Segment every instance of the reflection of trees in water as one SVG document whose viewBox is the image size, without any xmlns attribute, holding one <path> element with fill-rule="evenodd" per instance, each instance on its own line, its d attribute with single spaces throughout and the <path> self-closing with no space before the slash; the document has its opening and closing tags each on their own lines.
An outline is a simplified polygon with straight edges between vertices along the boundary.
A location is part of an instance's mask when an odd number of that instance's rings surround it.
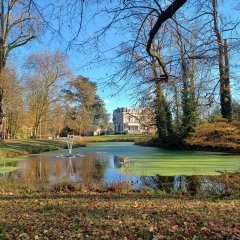
<svg viewBox="0 0 240 240">
<path fill-rule="evenodd" d="M 147 186 L 154 188 L 158 190 L 164 191 L 168 193 L 174 189 L 174 178 L 176 177 L 168 176 L 163 176 L 157 175 L 155 176 L 141 176 L 141 178 L 140 178 L 144 185 Z"/>
<path fill-rule="evenodd" d="M 54 167 L 53 170 L 53 175 L 56 176 L 57 179 L 61 179 L 63 177 L 62 175 L 62 171 L 65 167 L 65 162 L 63 161 L 55 161 Z"/>
<path fill-rule="evenodd" d="M 4 173 L 0 174 L 1 178 L 18 181 L 20 183 L 50 183 L 48 182 L 56 183 L 72 181 L 85 183 L 89 184 L 94 183 L 102 184 L 105 178 L 106 171 L 109 166 L 109 157 L 107 154 L 93 153 L 86 153 L 84 157 L 68 158 L 58 158 L 54 156 L 31 156 L 25 161 L 6 163 L 1 164 L 4 167 L 10 166 L 19 167 L 19 171 Z M 239 185 L 240 173 L 232 173 L 224 172 L 219 176 L 159 176 L 161 175 L 153 176 L 141 176 L 140 178 L 143 185 L 152 187 L 166 192 L 170 192 L 173 190 L 177 191 L 179 190 L 188 192 L 194 194 L 202 190 L 207 190 L 218 193 L 223 193 L 227 191 L 239 191 Z M 114 168 L 123 168 L 126 174 L 132 175 L 131 174 L 133 167 L 133 162 L 123 157 L 114 156 Z"/>
<path fill-rule="evenodd" d="M 189 193 L 194 194 L 200 191 L 201 189 L 201 182 L 202 182 L 200 177 L 198 176 L 186 176 L 185 179 L 186 177 L 187 184 L 187 188 L 188 192 L 191 192 Z"/>
<path fill-rule="evenodd" d="M 22 172 L 23 176 L 22 176 L 28 183 L 32 183 L 37 181 L 46 182 L 50 173 L 50 169 L 49 165 L 46 160 L 47 159 L 42 159 L 41 156 L 38 156 L 37 159 L 32 157 L 26 162 L 24 164 L 24 171 Z"/>
<path fill-rule="evenodd" d="M 108 167 L 109 163 L 108 161 L 102 162 L 96 161 L 95 164 L 95 168 L 94 168 L 95 170 L 93 174 L 93 179 L 94 179 L 100 182 L 103 182 L 105 176 L 105 172 Z"/>
<path fill-rule="evenodd" d="M 93 181 L 97 182 L 101 184 L 104 179 L 106 170 L 109 166 L 108 155 L 101 155 L 94 153 L 89 153 L 85 157 L 67 158 L 57 158 L 53 156 L 35 156 L 31 157 L 27 160 L 19 163 L 19 171 L 8 174 L 7 178 L 13 179 L 17 179 L 22 182 L 29 183 L 39 183 L 37 182 L 46 183 L 53 182 L 80 181 L 84 183 L 87 182 L 89 183 Z"/>
<path fill-rule="evenodd" d="M 93 181 L 97 182 L 101 184 L 104 180 L 106 169 L 107 169 L 109 165 L 108 157 L 107 155 L 99 156 L 98 158 L 96 153 L 91 153 L 84 157 L 83 157 L 79 163 L 79 176 L 81 177 L 81 181 L 88 183 Z"/>
<path fill-rule="evenodd" d="M 141 176 L 141 180 L 144 185 L 147 186 L 163 191 L 167 193 L 168 193 L 174 190 L 177 191 L 186 191 L 192 194 L 194 194 L 198 192 L 201 188 L 201 181 L 200 177 L 196 176 L 163 176 L 157 175 L 155 176 Z"/>
</svg>

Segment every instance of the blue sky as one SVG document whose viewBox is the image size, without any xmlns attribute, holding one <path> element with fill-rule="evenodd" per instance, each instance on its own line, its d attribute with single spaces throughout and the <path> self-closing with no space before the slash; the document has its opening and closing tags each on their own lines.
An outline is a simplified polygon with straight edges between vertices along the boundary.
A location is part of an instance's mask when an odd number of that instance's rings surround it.
<svg viewBox="0 0 240 240">
<path fill-rule="evenodd" d="M 99 79 L 103 79 L 114 71 L 113 67 L 108 65 L 104 63 L 100 63 L 92 65 L 89 65 L 89 63 L 93 57 L 95 49 L 91 48 L 92 53 L 84 52 L 75 48 L 67 51 L 67 45 L 64 41 L 57 39 L 52 40 L 51 36 L 48 32 L 38 41 L 33 42 L 29 45 L 16 50 L 13 54 L 12 57 L 14 63 L 18 67 L 18 71 L 21 76 L 21 66 L 24 61 L 25 57 L 33 51 L 37 51 L 46 49 L 50 49 L 51 51 L 58 50 L 66 51 L 66 52 L 68 56 L 69 64 L 70 67 L 76 75 L 82 75 L 97 83 L 98 85 L 98 93 L 103 100 L 105 101 L 108 112 L 112 113 L 113 109 L 120 107 L 130 107 L 135 103 L 129 95 L 132 93 L 125 88 L 117 94 L 115 89 L 100 83 L 103 82 Z M 96 19 L 95 21 L 88 21 L 88 25 L 84 26 L 84 31 L 81 33 L 83 37 L 87 37 L 97 29 L 105 24 L 108 18 L 101 17 Z M 111 30 L 113 31 L 107 36 L 103 45 L 104 49 L 111 48 L 115 44 L 117 44 L 117 39 L 121 40 L 122 37 L 128 37 L 127 33 L 123 36 L 117 36 L 117 31 Z M 233 10 L 235 6 L 236 2 L 232 0 L 227 0 L 225 5 L 222 9 L 229 11 L 229 13 L 236 15 L 236 13 L 240 13 Z M 66 39 L 71 39 L 73 35 L 71 34 L 76 30 L 70 29 L 65 26 L 65 30 L 62 32 Z M 107 55 L 111 57 L 111 54 Z"/>
<path fill-rule="evenodd" d="M 87 54 L 76 47 L 69 49 L 68 46 L 68 40 L 73 38 L 72 32 L 76 32 L 76 30 L 63 27 L 62 29 L 62 33 L 67 41 L 57 37 L 53 39 L 51 34 L 47 32 L 40 38 L 31 42 L 31 43 L 26 46 L 17 49 L 12 53 L 9 61 L 17 67 L 19 76 L 23 76 L 22 67 L 26 58 L 33 52 L 43 51 L 47 49 L 51 51 L 60 50 L 67 54 L 69 66 L 70 68 L 76 76 L 81 75 L 88 78 L 92 81 L 96 82 L 98 87 L 97 93 L 104 101 L 106 105 L 107 111 L 112 115 L 113 110 L 119 107 L 128 107 L 133 105 L 132 101 L 130 95 L 129 97 L 130 92 L 127 92 L 125 88 L 124 91 L 118 92 L 116 88 L 112 88 L 101 83 L 103 81 L 99 79 L 103 79 L 114 71 L 112 68 L 106 64 L 99 63 L 92 65 L 88 65 L 94 55 L 90 54 Z M 97 29 L 107 22 L 105 18 L 99 18 L 95 21 L 89 22 L 88 26 L 85 27 L 82 36 L 87 37 Z M 116 39 L 107 37 L 104 47 L 109 48 L 112 43 L 116 44 Z M 90 50 L 94 53 L 94 47 Z"/>
</svg>

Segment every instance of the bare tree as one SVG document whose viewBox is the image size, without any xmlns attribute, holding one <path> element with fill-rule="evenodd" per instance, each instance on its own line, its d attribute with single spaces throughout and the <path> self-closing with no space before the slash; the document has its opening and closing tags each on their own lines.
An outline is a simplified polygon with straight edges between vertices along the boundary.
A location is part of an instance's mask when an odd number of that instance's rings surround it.
<svg viewBox="0 0 240 240">
<path fill-rule="evenodd" d="M 18 80 L 16 75 L 16 71 L 12 68 L 8 66 L 4 69 L 4 73 L 2 73 L 2 75 L 4 74 L 4 78 L 6 79 L 4 87 L 5 91 L 4 98 L 3 98 L 5 114 L 4 114 L 2 130 L 3 138 L 14 138 L 20 135 L 22 130 L 22 126 L 24 123 L 24 118 L 23 97 L 23 90 L 21 85 Z"/>
<path fill-rule="evenodd" d="M 27 77 L 26 85 L 27 95 L 29 107 L 29 115 L 32 120 L 32 128 L 33 136 L 36 138 L 40 129 L 41 125 L 46 124 L 48 120 L 48 114 L 51 109 L 53 104 L 58 100 L 61 92 L 60 86 L 64 87 L 63 86 L 65 82 L 67 77 L 70 73 L 67 66 L 66 58 L 64 54 L 60 52 L 56 52 L 52 53 L 48 52 L 43 52 L 39 53 L 34 53 L 30 55 L 25 66 L 31 71 Z"/>
<path fill-rule="evenodd" d="M 223 118 L 226 118 L 231 121 L 232 119 L 232 112 L 230 86 L 229 65 L 228 48 L 228 44 L 226 39 L 223 39 L 219 26 L 218 5 L 218 1 L 216 0 L 212 0 L 212 11 L 214 27 L 213 29 L 217 40 L 218 48 L 218 55 L 219 73 L 220 91 L 221 113 Z"/>
<path fill-rule="evenodd" d="M 34 13 L 35 12 L 31 12 L 31 0 L 26 1 L 18 0 L 1 0 L 0 5 L 1 3 L 0 12 L 0 74 L 2 75 L 8 59 L 10 54 L 13 50 L 26 44 L 35 38 L 36 38 L 37 26 L 38 19 Z M 0 91 L 0 125 L 2 124 L 4 112 L 3 105 L 4 87 L 4 82 L 6 79 L 2 76 L 1 76 Z"/>
<path fill-rule="evenodd" d="M 168 99 L 173 96 L 175 101 L 171 100 L 172 108 L 176 107 L 176 121 L 179 122 L 184 119 L 179 120 L 180 114 L 185 115 L 186 110 L 179 108 L 179 88 L 184 88 L 183 91 L 188 95 L 187 99 L 191 99 L 192 102 L 193 112 L 197 111 L 198 103 L 200 99 L 206 98 L 205 103 L 209 106 L 215 94 L 216 86 L 216 75 L 210 80 L 210 74 L 215 71 L 213 68 L 213 62 L 216 63 L 217 57 L 220 74 L 220 94 L 222 109 L 222 116 L 231 119 L 231 104 L 229 66 L 229 49 L 228 42 L 224 40 L 222 30 L 218 22 L 219 18 L 217 11 L 217 0 L 205 1 L 193 1 L 182 0 L 162 1 L 152 0 L 150 1 L 136 0 L 130 1 L 112 1 L 107 5 L 102 0 L 102 9 L 94 16 L 109 16 L 109 20 L 105 26 L 91 34 L 89 38 L 85 39 L 82 43 L 78 43 L 77 36 L 81 36 L 81 32 L 83 21 L 83 14 L 84 4 L 89 2 L 77 1 L 83 5 L 79 5 L 79 27 L 73 39 L 74 43 L 79 47 L 86 45 L 91 47 L 96 54 L 93 61 L 98 63 L 105 60 L 104 51 L 99 50 L 99 43 L 100 45 L 109 30 L 111 34 L 116 33 L 115 39 L 116 45 L 109 48 L 117 51 L 116 57 L 111 57 L 110 62 L 113 64 L 120 62 L 121 67 L 105 81 L 115 86 L 122 80 L 125 80 L 125 84 L 130 88 L 132 79 L 139 87 L 141 83 L 150 88 L 155 84 L 154 90 L 160 89 L 161 83 L 167 82 L 174 90 L 169 94 Z M 178 38 L 177 48 L 171 35 L 176 29 L 174 15 L 179 14 L 184 15 L 180 9 L 188 2 L 192 9 L 198 5 L 208 5 L 208 11 L 198 13 L 190 20 L 190 12 L 183 17 L 189 18 L 177 25 L 179 34 L 175 34 L 175 38 Z M 204 74 L 196 80 L 196 76 L 200 76 L 199 65 L 202 65 L 201 73 L 206 65 L 209 73 L 207 80 L 203 81 L 205 74 Z M 68 9 L 76 13 L 76 3 L 75 1 L 70 4 Z M 155 75 L 151 71 L 151 65 L 153 62 L 156 66 L 157 71 Z M 162 42 L 167 31 L 168 33 L 168 41 Z M 189 39 L 196 38 L 191 48 Z M 126 38 L 118 39 L 118 35 L 125 34 Z M 166 44 L 170 45 L 166 48 L 166 45 L 161 48 L 159 44 Z M 149 77 L 156 82 L 149 82 Z M 192 28 L 195 23 L 198 27 Z M 195 34 L 198 30 L 201 34 Z M 163 93 L 167 91 L 165 87 Z M 204 91 L 206 95 L 201 95 Z M 215 54 L 218 50 L 219 54 Z M 193 116 L 192 120 L 195 121 Z"/>
</svg>

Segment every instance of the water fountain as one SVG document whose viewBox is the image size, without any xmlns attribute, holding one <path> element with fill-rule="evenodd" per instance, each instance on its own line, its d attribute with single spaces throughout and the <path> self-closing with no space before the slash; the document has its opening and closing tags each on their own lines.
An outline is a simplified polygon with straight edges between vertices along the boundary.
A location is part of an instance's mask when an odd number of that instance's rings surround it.
<svg viewBox="0 0 240 240">
<path fill-rule="evenodd" d="M 74 135 L 71 135 L 69 133 L 66 139 L 69 153 L 69 155 L 67 156 L 71 157 L 72 155 L 72 149 L 74 137 Z"/>
<path fill-rule="evenodd" d="M 74 135 L 72 134 L 68 134 L 67 137 L 64 138 L 67 143 L 68 153 L 67 155 L 65 154 L 56 155 L 56 158 L 71 159 L 75 158 L 84 157 L 85 155 L 80 153 L 72 154 L 72 151 L 74 139 Z"/>
</svg>

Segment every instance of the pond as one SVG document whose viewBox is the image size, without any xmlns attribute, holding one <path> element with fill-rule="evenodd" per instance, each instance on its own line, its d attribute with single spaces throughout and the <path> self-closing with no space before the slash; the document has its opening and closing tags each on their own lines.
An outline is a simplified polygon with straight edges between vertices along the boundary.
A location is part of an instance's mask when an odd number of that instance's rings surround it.
<svg viewBox="0 0 240 240">
<path fill-rule="evenodd" d="M 43 183 L 51 185 L 58 183 L 68 182 L 77 183 L 81 182 L 85 184 L 94 182 L 102 185 L 117 182 L 127 181 L 132 183 L 133 188 L 138 188 L 148 185 L 161 187 L 164 184 L 169 184 L 175 189 L 182 185 L 186 189 L 186 182 L 192 181 L 196 181 L 196 176 L 209 176 L 218 175 L 222 172 L 227 171 L 232 172 L 240 170 L 240 156 L 222 153 L 218 153 L 191 151 L 180 151 L 166 150 L 158 148 L 138 146 L 128 142 L 92 143 L 85 147 L 73 149 L 73 157 L 67 157 L 67 150 L 51 152 L 38 155 L 32 155 L 17 161 L 8 162 L 0 165 L 1 172 L 0 174 L 1 178 L 16 180 L 25 184 L 36 183 Z"/>
</svg>

